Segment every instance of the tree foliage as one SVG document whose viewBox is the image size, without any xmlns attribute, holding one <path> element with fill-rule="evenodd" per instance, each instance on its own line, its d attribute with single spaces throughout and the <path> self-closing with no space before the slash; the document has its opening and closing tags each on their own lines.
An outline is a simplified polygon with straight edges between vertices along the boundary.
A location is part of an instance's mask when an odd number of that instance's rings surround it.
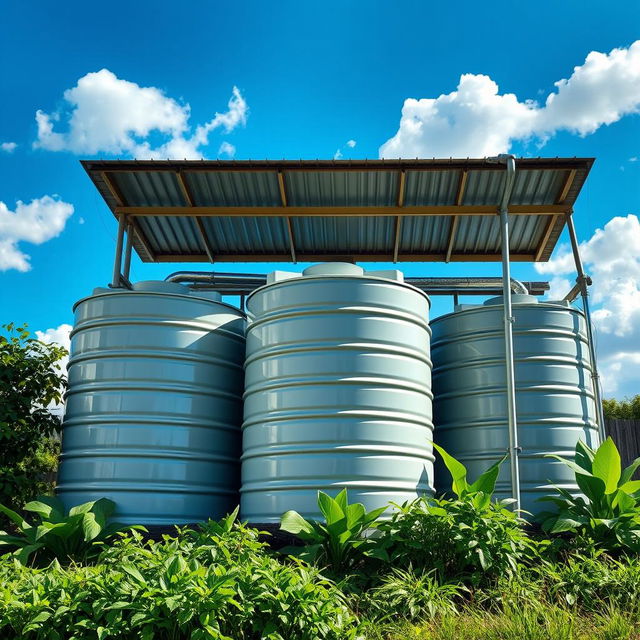
<svg viewBox="0 0 640 640">
<path fill-rule="evenodd" d="M 0 501 L 16 506 L 42 492 L 42 472 L 51 471 L 51 458 L 57 447 L 52 437 L 60 427 L 59 417 L 51 413 L 49 406 L 60 402 L 66 385 L 65 377 L 57 363 L 68 353 L 62 346 L 42 342 L 30 336 L 26 326 L 17 326 L 12 323 L 3 326 L 4 334 L 0 336 Z"/>
<path fill-rule="evenodd" d="M 612 419 L 631 419 L 640 420 L 640 393 L 631 398 L 626 398 L 620 401 L 614 398 L 603 400 L 604 417 Z"/>
</svg>

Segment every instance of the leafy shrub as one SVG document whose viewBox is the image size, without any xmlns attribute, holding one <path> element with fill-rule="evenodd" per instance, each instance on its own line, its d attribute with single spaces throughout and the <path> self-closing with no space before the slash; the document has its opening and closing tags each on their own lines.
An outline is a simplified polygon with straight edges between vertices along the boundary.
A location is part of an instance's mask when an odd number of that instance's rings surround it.
<svg viewBox="0 0 640 640">
<path fill-rule="evenodd" d="M 467 472 L 464 466 L 436 445 L 452 477 L 452 491 L 457 495 L 455 499 L 420 498 L 400 506 L 389 521 L 380 523 L 379 536 L 370 541 L 376 547 L 368 553 L 396 567 L 412 566 L 424 570 L 434 569 L 442 582 L 455 577 L 477 585 L 501 575 L 515 572 L 520 561 L 533 555 L 536 546 L 522 528 L 523 520 L 505 506 L 512 501 L 495 502 L 491 500 L 503 458 L 488 469 L 473 483 L 467 482 Z"/>
<path fill-rule="evenodd" d="M 621 401 L 614 399 L 604 399 L 603 402 L 604 418 L 621 419 L 640 419 L 640 394 L 638 394 L 629 399 L 627 398 Z"/>
<path fill-rule="evenodd" d="M 640 465 L 640 457 L 623 471 L 619 453 L 615 444 L 610 437 L 594 451 L 581 441 L 577 443 L 574 461 L 568 461 L 558 456 L 554 456 L 572 469 L 577 483 L 584 496 L 574 496 L 564 489 L 556 487 L 558 495 L 541 498 L 554 504 L 559 511 L 544 514 L 543 529 L 552 533 L 573 532 L 593 541 L 599 547 L 612 551 L 618 549 L 640 552 L 640 480 L 632 480 L 632 476 Z"/>
<path fill-rule="evenodd" d="M 68 353 L 62 347 L 41 342 L 31 337 L 26 327 L 9 324 L 2 326 L 6 335 L 0 335 L 0 450 L 2 454 L 0 461 L 0 502 L 14 509 L 41 492 L 45 474 L 50 468 L 45 454 L 54 433 L 60 429 L 60 420 L 47 407 L 52 403 L 59 403 L 66 384 L 65 376 L 56 363 Z M 0 527 L 6 522 L 6 518 L 0 514 Z"/>
<path fill-rule="evenodd" d="M 34 569 L 0 559 L 0 637 L 56 640 L 100 638 L 172 640 L 213 638 L 220 640 L 250 640 L 261 638 L 272 640 L 350 639 L 355 637 L 357 622 L 335 585 L 321 576 L 316 569 L 296 560 L 284 563 L 267 553 L 264 544 L 258 541 L 258 532 L 234 523 L 234 515 L 219 523 L 208 523 L 200 531 L 179 530 L 175 537 L 165 536 L 161 542 L 143 541 L 136 531 L 126 535 L 114 546 L 105 548 L 98 566 L 63 568 L 56 562 L 45 569 Z"/>
<path fill-rule="evenodd" d="M 54 558 L 63 563 L 76 562 L 85 562 L 94 558 L 99 554 L 100 548 L 95 544 L 103 542 L 114 536 L 120 530 L 132 528 L 113 523 L 106 523 L 114 510 L 115 503 L 105 498 L 73 507 L 66 513 L 61 502 L 54 497 L 44 496 L 37 501 L 28 502 L 23 510 L 37 514 L 40 520 L 40 524 L 32 525 L 17 513 L 0 504 L 0 512 L 4 513 L 20 531 L 14 535 L 0 531 L 0 548 L 5 547 L 16 550 L 11 553 L 23 564 L 27 564 L 29 560 L 40 565 L 47 564 Z"/>
<path fill-rule="evenodd" d="M 281 529 L 298 536 L 306 545 L 302 547 L 287 547 L 282 551 L 322 566 L 326 566 L 333 572 L 346 571 L 354 566 L 357 561 L 362 559 L 362 551 L 366 543 L 365 532 L 376 527 L 378 518 L 385 510 L 385 506 L 368 512 L 361 503 L 348 504 L 347 490 L 343 488 L 334 499 L 322 491 L 318 492 L 318 505 L 325 519 L 325 523 L 308 521 L 295 511 L 287 511 L 281 518 Z"/>
</svg>

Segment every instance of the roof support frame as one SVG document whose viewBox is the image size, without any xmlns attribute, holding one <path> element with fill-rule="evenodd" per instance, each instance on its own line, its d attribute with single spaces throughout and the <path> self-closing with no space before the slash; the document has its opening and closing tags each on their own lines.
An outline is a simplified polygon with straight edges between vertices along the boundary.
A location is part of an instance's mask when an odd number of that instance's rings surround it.
<svg viewBox="0 0 640 640">
<path fill-rule="evenodd" d="M 591 279 L 584 271 L 579 249 L 579 246 L 572 215 L 570 213 L 567 217 L 567 223 L 577 276 L 576 281 L 576 286 L 579 287 L 582 298 L 583 308 L 586 324 L 588 345 L 591 359 L 591 374 L 599 433 L 602 443 L 606 437 L 606 432 L 602 402 L 602 393 L 597 363 L 590 309 L 588 287 L 591 283 Z"/>
<path fill-rule="evenodd" d="M 291 259 L 294 264 L 297 263 L 295 244 L 293 229 L 290 216 L 286 216 L 286 224 L 289 243 Z M 288 201 L 285 180 L 284 175 L 282 171 L 278 171 L 278 184 L 282 207 L 287 209 L 288 205 Z"/>
<path fill-rule="evenodd" d="M 250 216 L 263 217 L 381 217 L 398 215 L 407 216 L 469 216 L 478 215 L 483 216 L 496 214 L 499 208 L 494 205 L 431 205 L 427 206 L 351 206 L 329 207 L 316 206 L 308 207 L 259 206 L 255 207 L 234 206 L 194 207 L 169 206 L 163 207 L 135 206 L 116 206 L 114 213 L 140 217 L 150 216 L 155 217 L 168 216 L 172 217 L 189 216 L 218 217 Z M 565 214 L 569 212 L 571 206 L 555 204 L 551 205 L 513 205 L 509 211 L 509 215 L 550 215 Z"/>
<path fill-rule="evenodd" d="M 404 207 L 406 179 L 406 172 L 402 170 L 398 172 L 398 189 L 396 202 L 396 206 L 400 209 Z M 401 239 L 402 221 L 402 215 L 398 215 L 396 219 L 393 250 L 393 263 L 397 263 Z"/>
</svg>

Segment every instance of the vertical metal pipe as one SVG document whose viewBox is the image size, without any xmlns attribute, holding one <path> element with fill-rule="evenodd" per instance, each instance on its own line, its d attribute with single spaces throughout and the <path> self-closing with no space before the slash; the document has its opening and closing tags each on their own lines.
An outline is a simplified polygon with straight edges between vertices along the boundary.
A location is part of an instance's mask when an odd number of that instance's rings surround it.
<svg viewBox="0 0 640 640">
<path fill-rule="evenodd" d="M 515 177 L 515 159 L 509 155 L 506 159 L 507 165 L 507 172 L 505 178 L 505 190 L 500 208 L 503 290 L 503 308 L 506 376 L 509 444 L 509 454 L 511 478 L 512 497 L 514 501 L 514 509 L 517 513 L 521 509 L 519 466 L 518 458 L 520 450 L 518 439 L 515 388 L 515 373 L 513 339 L 513 324 L 514 320 L 512 312 L 509 237 L 508 205 Z"/>
<path fill-rule="evenodd" d="M 594 391 L 594 398 L 596 405 L 596 413 L 599 434 L 602 442 L 606 437 L 606 433 L 602 401 L 602 396 L 600 384 L 600 378 L 597 366 L 596 355 L 588 296 L 588 285 L 590 281 L 589 277 L 585 274 L 579 252 L 579 247 L 572 214 L 567 215 L 567 223 L 574 259 L 577 275 L 576 281 L 580 288 L 586 323 L 588 345 L 592 367 L 592 383 Z"/>
<path fill-rule="evenodd" d="M 130 270 L 132 253 L 133 231 L 133 225 L 130 223 L 126 225 L 126 243 L 124 253 L 124 258 L 123 275 L 125 279 L 129 280 L 130 276 Z"/>
<path fill-rule="evenodd" d="M 113 288 L 119 288 L 121 284 L 121 271 L 123 248 L 123 243 L 125 228 L 125 216 L 121 214 L 118 221 L 118 230 L 114 263 L 112 281 L 110 286 Z"/>
</svg>

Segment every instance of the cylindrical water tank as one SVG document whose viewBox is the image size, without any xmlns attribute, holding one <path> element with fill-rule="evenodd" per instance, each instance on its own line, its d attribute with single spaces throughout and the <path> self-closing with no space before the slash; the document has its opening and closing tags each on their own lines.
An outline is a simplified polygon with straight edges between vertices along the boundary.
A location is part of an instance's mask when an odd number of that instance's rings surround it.
<svg viewBox="0 0 640 640">
<path fill-rule="evenodd" d="M 553 484 L 579 494 L 573 472 L 562 463 L 544 455 L 552 453 L 572 460 L 577 441 L 581 439 L 592 447 L 598 444 L 595 403 L 591 377 L 592 372 L 584 314 L 564 302 L 540 302 L 533 296 L 513 295 L 513 330 L 518 438 L 521 449 L 519 460 L 522 508 L 534 514 L 551 507 L 537 501 L 539 497 L 553 492 Z M 435 441 L 466 466 L 472 481 L 508 450 L 506 377 L 502 297 L 490 299 L 483 305 L 458 307 L 457 311 L 433 320 L 433 369 Z M 496 498 L 511 498 L 510 464 L 504 462 L 496 488 Z M 451 489 L 448 473 L 438 465 L 436 472 L 436 488 L 438 493 Z"/>
<path fill-rule="evenodd" d="M 125 523 L 160 524 L 182 524 L 220 517 L 238 505 L 245 320 L 240 310 L 221 302 L 218 293 L 193 292 L 183 285 L 163 282 L 141 282 L 131 290 L 99 288 L 75 305 L 75 326 L 72 333 L 68 391 L 57 492 L 67 507 L 106 496 L 116 502 L 115 520 Z"/>
<path fill-rule="evenodd" d="M 428 323 L 429 300 L 423 292 L 403 283 L 400 272 L 366 272 L 352 264 L 327 264 L 311 267 L 289 279 L 270 276 L 270 283 L 254 292 L 247 300 L 249 319 L 245 373 L 241 506 L 241 517 L 255 523 L 276 523 L 284 512 L 293 508 L 308 518 L 321 518 L 317 505 L 317 490 L 333 493 L 347 487 L 350 502 L 362 502 L 368 510 L 395 502 L 402 502 L 433 491 L 430 331 Z"/>
</svg>

